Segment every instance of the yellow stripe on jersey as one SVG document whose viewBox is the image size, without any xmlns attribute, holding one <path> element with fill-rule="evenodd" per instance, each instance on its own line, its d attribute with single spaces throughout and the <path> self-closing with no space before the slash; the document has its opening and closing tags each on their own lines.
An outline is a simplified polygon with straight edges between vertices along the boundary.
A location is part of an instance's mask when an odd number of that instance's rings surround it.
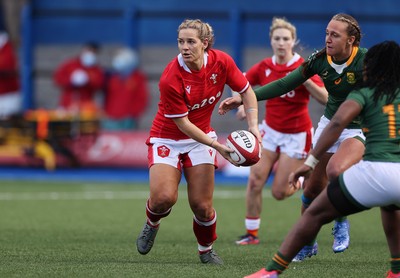
<svg viewBox="0 0 400 278">
<path fill-rule="evenodd" d="M 351 55 L 346 63 L 347 66 L 349 66 L 353 61 L 357 53 L 359 48 L 355 46 L 354 46 L 352 50 L 352 54 Z M 330 64 L 332 67 L 334 63 L 332 61 L 332 56 L 328 55 L 327 54 L 327 59 L 329 64 Z"/>
</svg>

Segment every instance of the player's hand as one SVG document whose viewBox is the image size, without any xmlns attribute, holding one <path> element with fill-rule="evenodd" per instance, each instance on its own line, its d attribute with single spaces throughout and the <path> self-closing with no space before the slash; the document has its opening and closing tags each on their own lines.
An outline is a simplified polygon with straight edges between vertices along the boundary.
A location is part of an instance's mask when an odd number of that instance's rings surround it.
<svg viewBox="0 0 400 278">
<path fill-rule="evenodd" d="M 245 110 L 243 105 L 240 105 L 238 108 L 238 109 L 236 113 L 236 117 L 238 120 L 242 120 L 246 119 L 246 115 Z"/>
<path fill-rule="evenodd" d="M 253 126 L 255 127 L 249 127 L 249 131 L 254 135 L 255 135 L 255 136 L 260 144 L 261 147 L 262 145 L 262 139 L 259 129 L 258 125 Z"/>
<path fill-rule="evenodd" d="M 220 143 L 216 141 L 215 141 L 213 145 L 214 148 L 227 160 L 232 164 L 235 166 L 239 167 L 239 165 L 231 158 L 230 153 L 233 153 L 234 151 L 234 150 L 225 145 Z"/>
<path fill-rule="evenodd" d="M 259 144 L 259 154 L 261 158 L 263 147 L 262 142 L 262 138 L 260 133 L 259 130 L 258 125 L 252 128 L 250 126 L 249 131 L 254 135 L 255 135 L 256 138 Z"/>
<path fill-rule="evenodd" d="M 312 168 L 311 167 L 304 164 L 303 165 L 296 169 L 294 173 L 293 171 L 289 176 L 289 185 L 295 188 L 296 189 L 300 189 L 298 188 L 301 183 L 298 183 L 298 180 L 300 176 L 307 178 L 310 174 L 312 172 Z"/>
<path fill-rule="evenodd" d="M 242 104 L 242 100 L 239 94 L 236 96 L 230 97 L 223 100 L 220 104 L 218 109 L 218 113 L 221 115 L 223 115 L 227 113 L 229 111 L 237 108 Z"/>
</svg>

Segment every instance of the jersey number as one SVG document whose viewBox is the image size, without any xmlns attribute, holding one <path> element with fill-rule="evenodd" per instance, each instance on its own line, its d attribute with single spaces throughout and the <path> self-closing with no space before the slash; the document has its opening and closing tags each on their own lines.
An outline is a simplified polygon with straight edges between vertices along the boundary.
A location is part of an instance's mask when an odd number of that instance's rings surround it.
<svg viewBox="0 0 400 278">
<path fill-rule="evenodd" d="M 290 97 L 288 98 L 293 98 L 295 95 L 295 91 L 293 90 L 285 94 L 280 96 L 281 98 Z"/>
<path fill-rule="evenodd" d="M 395 115 L 396 113 L 394 104 L 391 104 L 383 106 L 383 113 L 387 114 L 388 116 L 388 124 L 389 134 L 389 138 L 396 138 L 397 134 L 397 133 L 400 135 L 400 130 L 399 128 L 399 132 L 397 132 L 396 128 L 396 117 Z M 397 112 L 399 112 L 400 114 L 400 104 L 397 104 Z"/>
</svg>

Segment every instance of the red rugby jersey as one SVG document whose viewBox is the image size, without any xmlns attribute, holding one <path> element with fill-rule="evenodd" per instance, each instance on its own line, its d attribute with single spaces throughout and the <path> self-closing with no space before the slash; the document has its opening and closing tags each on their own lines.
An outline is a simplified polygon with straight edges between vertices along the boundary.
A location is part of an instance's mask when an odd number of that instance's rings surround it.
<svg viewBox="0 0 400 278">
<path fill-rule="evenodd" d="M 74 57 L 63 62 L 56 70 L 53 76 L 54 82 L 61 90 L 60 102 L 60 106 L 67 108 L 74 104 L 81 105 L 87 103 L 94 103 L 94 97 L 97 91 L 98 91 L 102 88 L 104 81 L 104 74 L 102 68 L 98 65 L 90 67 L 86 67 L 81 64 L 79 57 Z M 72 73 L 78 69 L 83 70 L 88 74 L 89 80 L 87 84 L 83 86 L 79 87 L 75 87 L 71 82 L 70 78 Z"/>
<path fill-rule="evenodd" d="M 183 139 L 188 139 L 188 136 L 181 132 L 175 124 L 172 119 L 181 117 L 188 116 L 189 120 L 204 132 L 207 133 L 213 130 L 210 125 L 213 109 L 220 99 L 226 83 L 232 90 L 242 93 L 248 88 L 249 82 L 236 65 L 232 58 L 227 54 L 218 50 L 209 50 L 204 56 L 204 65 L 202 69 L 198 71 L 194 71 L 189 69 L 184 62 L 181 53 L 169 63 L 162 74 L 159 84 L 160 96 L 160 100 L 158 106 L 158 111 L 154 119 L 150 132 L 150 137 L 168 138 L 176 140 Z"/>
<path fill-rule="evenodd" d="M 266 101 L 265 122 L 272 128 L 283 133 L 296 133 L 309 130 L 312 126 L 312 122 L 309 115 L 308 106 L 310 94 L 303 84 L 294 90 L 283 95 Z M 281 78 L 285 76 L 302 64 L 304 60 L 299 54 L 295 53 L 294 57 L 286 64 L 277 64 L 275 56 L 270 57 L 263 60 L 251 67 L 245 74 L 247 78 L 252 86 L 259 85 L 261 86 Z M 323 81 L 316 75 L 311 78 L 314 83 L 323 88 Z"/>
<path fill-rule="evenodd" d="M 136 118 L 140 118 L 146 110 L 148 106 L 150 94 L 148 88 L 147 78 L 145 74 L 139 70 L 134 70 L 129 76 L 125 77 L 120 76 L 119 74 L 113 73 L 106 84 L 104 107 L 105 112 L 107 116 L 113 119 L 121 119 L 131 117 Z"/>
</svg>

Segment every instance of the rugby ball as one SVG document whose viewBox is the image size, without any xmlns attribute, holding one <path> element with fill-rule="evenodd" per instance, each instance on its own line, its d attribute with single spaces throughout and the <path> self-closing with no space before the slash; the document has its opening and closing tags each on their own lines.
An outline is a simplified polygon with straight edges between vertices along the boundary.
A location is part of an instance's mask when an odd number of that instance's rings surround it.
<svg viewBox="0 0 400 278">
<path fill-rule="evenodd" d="M 226 141 L 226 145 L 230 148 L 234 150 L 234 152 L 230 154 L 231 158 L 240 166 L 250 166 L 256 164 L 260 160 L 261 154 L 260 149 L 260 145 L 257 139 L 251 132 L 244 130 L 236 130 L 229 134 Z"/>
</svg>

